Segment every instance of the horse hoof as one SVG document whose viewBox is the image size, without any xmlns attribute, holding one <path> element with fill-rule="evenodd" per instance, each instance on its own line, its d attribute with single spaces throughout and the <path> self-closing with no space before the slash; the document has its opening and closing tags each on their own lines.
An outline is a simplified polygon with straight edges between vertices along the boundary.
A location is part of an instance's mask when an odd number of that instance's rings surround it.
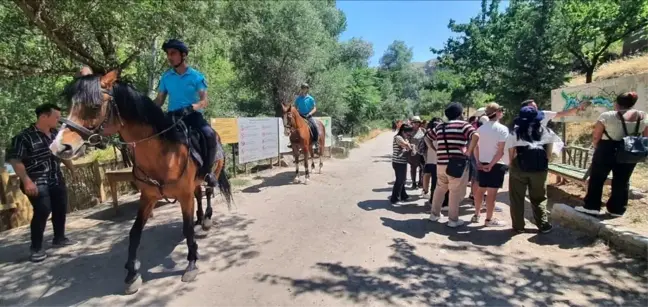
<svg viewBox="0 0 648 307">
<path fill-rule="evenodd" d="M 185 271 L 181 279 L 183 283 L 184 282 L 190 282 L 195 280 L 197 276 L 199 271 L 197 267 L 193 266 L 192 268 L 191 265 L 185 270 Z"/>
<path fill-rule="evenodd" d="M 307 185 L 308 185 L 310 181 L 311 180 L 307 178 L 306 180 L 305 178 L 304 184 Z"/>
<path fill-rule="evenodd" d="M 300 183 L 300 179 L 299 178 L 295 178 L 293 181 L 293 183 L 297 183 L 295 184 Z"/>
<path fill-rule="evenodd" d="M 203 228 L 200 222 L 196 222 L 194 226 L 194 234 L 199 234 Z"/>
<path fill-rule="evenodd" d="M 205 218 L 202 223 L 202 230 L 207 231 L 212 227 L 212 222 L 211 218 Z"/>
<path fill-rule="evenodd" d="M 138 291 L 142 284 L 142 279 L 140 274 L 137 274 L 135 279 L 131 282 L 126 284 L 125 294 L 130 295 L 135 293 L 138 292 Z"/>
</svg>

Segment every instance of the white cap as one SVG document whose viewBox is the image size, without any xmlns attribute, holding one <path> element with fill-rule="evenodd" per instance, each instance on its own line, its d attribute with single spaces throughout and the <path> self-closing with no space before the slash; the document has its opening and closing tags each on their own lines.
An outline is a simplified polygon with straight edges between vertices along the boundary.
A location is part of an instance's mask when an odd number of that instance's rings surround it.
<svg viewBox="0 0 648 307">
<path fill-rule="evenodd" d="M 410 120 L 412 122 L 422 122 L 421 118 L 418 116 L 412 116 Z"/>
<path fill-rule="evenodd" d="M 487 108 L 483 107 L 478 109 L 477 110 L 473 115 L 474 116 L 480 117 L 481 116 L 485 114 L 485 109 Z"/>
</svg>

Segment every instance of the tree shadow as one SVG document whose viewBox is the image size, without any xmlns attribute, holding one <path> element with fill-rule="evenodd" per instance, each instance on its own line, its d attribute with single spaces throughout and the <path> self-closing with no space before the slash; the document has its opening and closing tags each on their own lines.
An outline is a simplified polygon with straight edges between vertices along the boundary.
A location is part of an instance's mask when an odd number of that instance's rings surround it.
<svg viewBox="0 0 648 307">
<path fill-rule="evenodd" d="M 262 181 L 261 183 L 247 187 L 240 191 L 244 193 L 257 193 L 261 192 L 263 188 L 283 186 L 291 184 L 292 180 L 294 179 L 295 173 L 290 171 L 285 172 L 278 173 L 268 177 L 261 177 Z"/>
<path fill-rule="evenodd" d="M 49 256 L 44 262 L 35 264 L 28 262 L 28 243 L 20 242 L 0 247 L 3 261 L 0 265 L 0 305 L 29 305 L 38 306 L 77 305 L 92 300 L 110 300 L 123 293 L 126 270 L 122 268 L 127 258 L 128 236 L 132 221 L 114 222 L 95 220 L 83 220 L 84 225 L 69 228 L 68 237 L 80 241 L 77 245 L 60 249 L 48 249 Z M 186 259 L 187 249 L 182 232 L 182 225 L 177 210 L 156 213 L 158 220 L 153 220 L 151 225 L 144 228 L 138 258 L 141 262 L 143 285 L 138 293 L 126 298 L 127 304 L 166 305 L 168 301 L 193 289 L 192 283 L 181 283 L 179 279 L 187 263 Z M 199 258 L 198 265 L 201 270 L 199 277 L 210 271 L 223 271 L 235 266 L 241 266 L 258 256 L 257 245 L 244 231 L 254 221 L 241 216 L 215 216 L 215 224 L 207 237 L 199 241 Z M 176 220 L 163 219 L 175 213 Z"/>
<path fill-rule="evenodd" d="M 382 210 L 387 210 L 395 213 L 402 214 L 419 214 L 429 212 L 430 208 L 429 206 L 422 206 L 415 203 L 405 204 L 397 206 L 392 205 L 390 201 L 386 199 L 382 200 L 368 200 L 362 201 L 357 204 L 360 208 L 367 211 Z"/>
<path fill-rule="evenodd" d="M 457 228 L 448 227 L 445 222 L 441 223 L 437 222 L 432 222 L 426 218 L 422 219 L 395 220 L 387 217 L 381 217 L 383 225 L 397 231 L 408 235 L 415 238 L 422 239 L 429 233 L 433 233 L 447 237 L 450 241 L 465 242 L 469 242 L 475 245 L 482 246 L 502 246 L 512 238 L 515 234 L 511 229 L 504 229 L 486 228 L 480 224 L 476 227 L 471 224 L 466 224 Z"/>
<path fill-rule="evenodd" d="M 623 262 L 609 262 L 602 260 L 589 260 L 586 265 L 562 266 L 529 251 L 510 255 L 504 250 L 493 252 L 481 247 L 466 245 L 459 246 L 439 244 L 432 247 L 435 251 L 459 253 L 461 257 L 430 260 L 417 254 L 415 247 L 404 239 L 394 239 L 390 247 L 393 251 L 389 265 L 373 269 L 355 265 L 345 265 L 339 262 L 319 262 L 313 266 L 316 276 L 309 278 L 297 278 L 267 274 L 256 276 L 256 281 L 284 287 L 292 287 L 292 296 L 323 294 L 356 304 L 371 305 L 379 302 L 391 305 L 407 305 L 430 306 L 436 305 L 455 306 L 473 305 L 486 306 L 552 305 L 557 304 L 586 306 L 609 305 L 644 306 L 646 290 L 643 286 L 647 279 L 641 273 L 646 271 L 646 264 L 639 261 Z M 489 266 L 476 266 L 469 261 L 477 258 L 493 264 Z M 618 282 L 621 277 L 625 282 Z"/>
</svg>

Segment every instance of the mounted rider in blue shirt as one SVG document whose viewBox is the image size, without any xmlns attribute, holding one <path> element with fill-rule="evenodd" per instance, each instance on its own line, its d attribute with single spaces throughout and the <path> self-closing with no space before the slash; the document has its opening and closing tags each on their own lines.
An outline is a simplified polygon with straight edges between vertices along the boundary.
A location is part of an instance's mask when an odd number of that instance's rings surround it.
<svg viewBox="0 0 648 307">
<path fill-rule="evenodd" d="M 166 53 L 168 62 L 172 67 L 163 74 L 160 80 L 158 88 L 158 94 L 155 100 L 156 104 L 161 107 L 168 95 L 169 100 L 168 111 L 171 115 L 180 117 L 184 115 L 183 121 L 189 127 L 195 130 L 202 132 L 207 141 L 207 156 L 203 158 L 203 165 L 199 173 L 206 173 L 205 177 L 205 181 L 209 186 L 214 187 L 218 184 L 211 170 L 216 156 L 217 145 L 215 132 L 203 116 L 204 108 L 208 105 L 207 94 L 207 84 L 205 78 L 200 72 L 193 68 L 188 66 L 186 62 L 186 58 L 189 52 L 188 48 L 182 41 L 175 39 L 170 39 L 163 44 L 162 48 Z"/>
<path fill-rule="evenodd" d="M 317 111 L 315 99 L 310 95 L 308 94 L 309 90 L 309 86 L 306 82 L 301 85 L 300 95 L 296 99 L 294 103 L 299 113 L 302 117 L 308 121 L 313 138 L 315 141 L 315 147 L 317 148 L 319 144 L 318 139 L 318 135 L 319 133 L 317 124 L 315 120 L 312 115 Z"/>
</svg>

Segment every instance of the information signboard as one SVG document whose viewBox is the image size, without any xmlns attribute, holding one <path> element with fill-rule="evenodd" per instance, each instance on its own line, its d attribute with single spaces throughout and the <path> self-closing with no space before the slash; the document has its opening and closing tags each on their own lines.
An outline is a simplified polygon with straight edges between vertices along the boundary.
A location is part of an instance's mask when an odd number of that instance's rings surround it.
<svg viewBox="0 0 648 307">
<path fill-rule="evenodd" d="M 221 139 L 221 144 L 233 144 L 238 142 L 239 138 L 237 118 L 212 118 L 210 124 L 219 135 Z"/>
<path fill-rule="evenodd" d="M 270 158 L 277 157 L 279 150 L 278 146 L 279 142 L 278 135 L 278 118 L 242 118 L 237 119 L 238 125 L 238 149 L 239 163 L 246 163 Z"/>
</svg>

